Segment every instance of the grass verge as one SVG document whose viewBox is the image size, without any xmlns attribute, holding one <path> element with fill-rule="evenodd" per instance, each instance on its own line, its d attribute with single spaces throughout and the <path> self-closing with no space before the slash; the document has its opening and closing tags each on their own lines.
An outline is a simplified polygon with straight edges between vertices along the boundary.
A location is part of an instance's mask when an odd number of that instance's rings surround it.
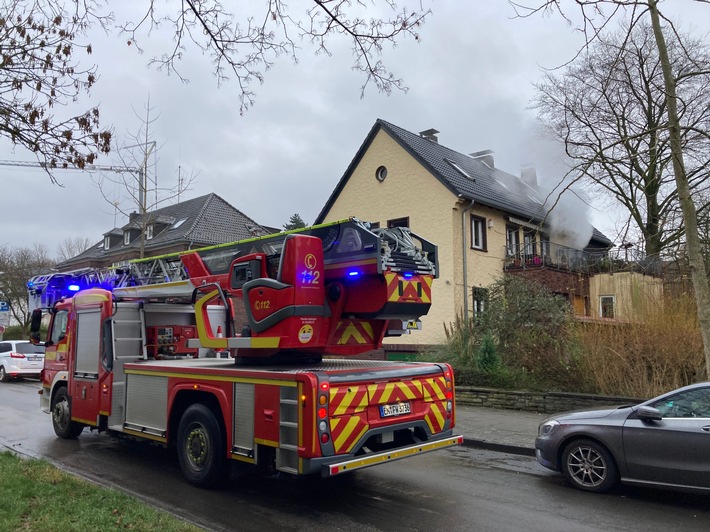
<svg viewBox="0 0 710 532">
<path fill-rule="evenodd" d="M 129 530 L 152 531 L 196 531 L 201 529 L 169 514 L 153 508 L 122 492 L 98 486 L 86 480 L 72 476 L 41 460 L 21 459 L 9 452 L 2 452 L 0 456 L 0 499 L 2 503 L 0 510 L 0 530 L 21 530 L 49 530 Z"/>
</svg>

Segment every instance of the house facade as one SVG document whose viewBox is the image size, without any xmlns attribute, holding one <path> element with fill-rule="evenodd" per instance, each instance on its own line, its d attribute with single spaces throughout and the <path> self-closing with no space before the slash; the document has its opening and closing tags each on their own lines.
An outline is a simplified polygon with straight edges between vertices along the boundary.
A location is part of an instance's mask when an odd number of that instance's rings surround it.
<svg viewBox="0 0 710 532">
<path fill-rule="evenodd" d="M 142 215 L 134 213 L 124 226 L 112 229 L 104 233 L 102 240 L 80 254 L 55 266 L 58 271 L 67 271 L 90 267 L 99 268 L 120 265 L 132 259 L 155 256 L 266 235 L 275 231 L 260 225 L 213 192 L 203 196 L 160 208 Z"/>
<path fill-rule="evenodd" d="M 628 282 L 620 282 L 620 270 L 591 272 L 590 266 L 608 259 L 612 242 L 584 220 L 582 232 L 573 227 L 577 223 L 561 223 L 556 227 L 551 223 L 545 197 L 530 172 L 515 176 L 496 168 L 491 151 L 462 154 L 439 144 L 436 129 L 415 134 L 382 120 L 377 120 L 317 218 L 317 224 L 354 216 L 381 226 L 406 226 L 438 246 L 439 278 L 434 282 L 431 311 L 422 319 L 423 331 L 386 341 L 399 344 L 440 344 L 445 338 L 444 326 L 453 322 L 458 315 L 470 317 L 485 309 L 488 288 L 506 272 L 534 278 L 569 301 L 578 315 L 593 318 L 610 316 L 617 319 L 630 312 L 629 287 L 638 284 L 638 272 L 628 272 Z M 642 290 L 660 290 L 660 283 L 648 275 Z M 604 311 L 599 301 L 605 301 Z"/>
</svg>

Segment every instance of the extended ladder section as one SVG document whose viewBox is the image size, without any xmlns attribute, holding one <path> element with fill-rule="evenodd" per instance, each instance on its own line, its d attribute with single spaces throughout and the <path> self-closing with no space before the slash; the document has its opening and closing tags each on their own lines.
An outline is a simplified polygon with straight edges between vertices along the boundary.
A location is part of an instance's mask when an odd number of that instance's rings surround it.
<svg viewBox="0 0 710 532">
<path fill-rule="evenodd" d="M 284 241 L 289 234 L 301 234 L 315 236 L 322 240 L 326 277 L 357 277 L 373 269 L 378 274 L 388 271 L 402 273 L 408 276 L 421 274 L 438 277 L 438 265 L 435 245 L 406 228 L 370 228 L 370 224 L 351 217 L 351 219 L 256 238 L 154 257 L 132 260 L 127 265 L 104 268 L 86 268 L 65 272 L 52 272 L 32 277 L 28 282 L 28 296 L 30 311 L 36 308 L 50 308 L 60 299 L 73 296 L 79 290 L 97 287 L 113 291 L 117 297 L 143 297 L 154 298 L 190 295 L 197 285 L 193 279 L 227 274 L 233 259 L 250 254 L 262 253 L 268 257 L 268 266 L 274 270 L 278 267 Z M 203 263 L 196 267 L 196 261 L 185 261 L 185 256 L 198 255 Z M 153 286 L 153 290 L 135 288 Z M 189 271 L 186 262 L 193 267 Z"/>
<path fill-rule="evenodd" d="M 102 288 L 111 292 L 117 301 L 159 304 L 190 309 L 191 322 L 178 321 L 169 328 L 165 322 L 147 329 L 148 356 L 198 355 L 207 349 L 219 354 L 228 351 L 242 359 L 283 355 L 290 359 L 295 355 L 316 361 L 325 354 L 356 355 L 380 347 L 384 336 L 406 334 L 421 327 L 419 318 L 430 309 L 432 280 L 438 275 L 437 247 L 406 228 L 373 228 L 355 218 L 317 226 L 189 251 L 132 261 L 125 266 L 101 270 L 80 270 L 33 277 L 28 284 L 30 309 L 51 307 L 57 300 L 88 288 Z"/>
</svg>

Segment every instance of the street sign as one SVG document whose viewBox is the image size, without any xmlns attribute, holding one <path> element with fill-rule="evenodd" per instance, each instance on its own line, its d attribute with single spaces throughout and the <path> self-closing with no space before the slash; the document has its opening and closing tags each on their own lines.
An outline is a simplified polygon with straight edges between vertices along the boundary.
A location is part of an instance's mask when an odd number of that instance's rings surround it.
<svg viewBox="0 0 710 532">
<path fill-rule="evenodd" d="M 4 325 L 0 325 L 0 337 L 5 331 L 6 330 Z"/>
<path fill-rule="evenodd" d="M 10 323 L 10 311 L 9 302 L 5 300 L 0 300 L 0 326 L 8 326 Z"/>
</svg>

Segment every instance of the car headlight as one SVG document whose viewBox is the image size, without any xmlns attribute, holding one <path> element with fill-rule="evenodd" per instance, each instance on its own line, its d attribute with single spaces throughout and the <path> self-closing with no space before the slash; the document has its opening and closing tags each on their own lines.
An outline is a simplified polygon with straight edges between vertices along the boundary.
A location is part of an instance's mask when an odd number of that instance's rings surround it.
<svg viewBox="0 0 710 532">
<path fill-rule="evenodd" d="M 557 420 L 550 420 L 543 423 L 539 425 L 538 436 L 546 436 L 551 434 L 560 424 Z"/>
</svg>

